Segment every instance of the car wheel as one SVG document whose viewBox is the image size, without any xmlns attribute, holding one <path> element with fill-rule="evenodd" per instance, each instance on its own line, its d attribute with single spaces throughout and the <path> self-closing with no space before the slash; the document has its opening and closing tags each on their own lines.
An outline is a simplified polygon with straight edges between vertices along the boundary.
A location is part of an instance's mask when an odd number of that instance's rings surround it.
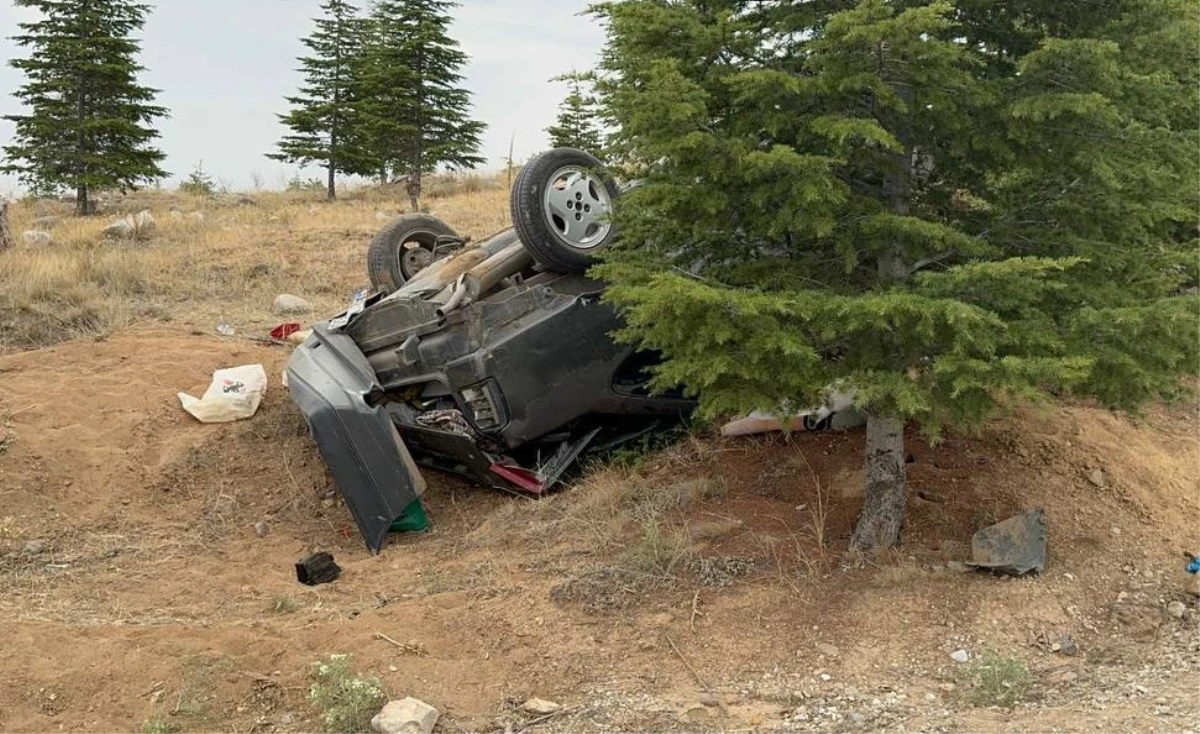
<svg viewBox="0 0 1200 734">
<path fill-rule="evenodd" d="M 434 261 L 435 249 L 441 237 L 459 238 L 454 230 L 438 218 L 425 214 L 406 214 L 397 218 L 378 232 L 371 242 L 368 253 L 368 272 L 372 285 L 389 293 L 393 292 Z"/>
<path fill-rule="evenodd" d="M 815 414 L 811 413 L 803 417 L 803 424 L 806 431 L 815 432 L 828 430 L 832 424 L 833 414 L 820 418 Z"/>
<path fill-rule="evenodd" d="M 613 206 L 619 194 L 618 188 L 597 158 L 583 151 L 571 148 L 556 148 L 539 155 L 524 167 L 516 180 L 511 196 L 512 219 L 519 238 L 537 261 L 548 268 L 564 272 L 585 272 L 595 261 L 594 255 L 609 245 L 617 236 L 616 228 L 610 220 Z"/>
</svg>

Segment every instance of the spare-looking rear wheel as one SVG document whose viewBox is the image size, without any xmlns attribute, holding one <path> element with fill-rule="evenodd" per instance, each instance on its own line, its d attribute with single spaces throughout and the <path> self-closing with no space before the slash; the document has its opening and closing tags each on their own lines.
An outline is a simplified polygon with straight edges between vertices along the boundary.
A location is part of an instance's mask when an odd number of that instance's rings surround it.
<svg viewBox="0 0 1200 734">
<path fill-rule="evenodd" d="M 371 242 L 368 253 L 368 272 L 372 285 L 389 293 L 393 292 L 433 262 L 439 238 L 459 238 L 453 229 L 436 217 L 426 214 L 405 214 L 394 220 L 378 232 Z"/>
</svg>

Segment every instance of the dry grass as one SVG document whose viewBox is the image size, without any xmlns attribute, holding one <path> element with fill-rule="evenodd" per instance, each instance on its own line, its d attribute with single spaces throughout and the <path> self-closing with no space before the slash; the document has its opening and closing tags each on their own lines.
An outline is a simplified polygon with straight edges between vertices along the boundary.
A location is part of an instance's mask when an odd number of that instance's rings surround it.
<svg viewBox="0 0 1200 734">
<path fill-rule="evenodd" d="M 310 192 L 256 194 L 256 205 L 238 205 L 236 197 L 199 198 L 173 193 L 144 192 L 112 203 L 114 213 L 150 209 L 157 222 L 157 236 L 148 243 L 119 243 L 103 240 L 101 231 L 116 214 L 83 219 L 72 217 L 67 206 L 54 202 L 21 202 L 10 209 L 17 247 L 0 254 L 0 352 L 44 347 L 72 338 L 101 336 L 136 322 L 172 322 L 184 329 L 212 333 L 221 321 L 233 325 L 240 334 L 262 335 L 279 321 L 269 312 L 275 296 L 286 291 L 310 300 L 318 318 L 335 314 L 366 281 L 365 258 L 368 242 L 386 217 L 404 209 L 404 197 L 386 188 L 349 192 L 342 201 L 326 203 Z M 434 177 L 426 207 L 465 235 L 480 239 L 509 226 L 507 192 L 502 179 L 466 175 L 444 180 Z M 20 234 L 34 227 L 35 219 L 56 216 L 59 223 L 46 227 L 55 239 L 49 247 L 24 245 Z M 191 218 L 191 212 L 203 213 L 203 222 Z"/>
</svg>

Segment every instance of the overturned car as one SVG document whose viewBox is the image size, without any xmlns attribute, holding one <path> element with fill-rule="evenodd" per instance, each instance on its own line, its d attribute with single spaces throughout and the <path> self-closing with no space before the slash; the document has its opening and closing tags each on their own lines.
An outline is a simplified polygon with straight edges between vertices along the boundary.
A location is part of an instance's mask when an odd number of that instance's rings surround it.
<svg viewBox="0 0 1200 734">
<path fill-rule="evenodd" d="M 390 530 L 415 510 L 425 487 L 420 465 L 455 473 L 503 490 L 539 495 L 554 486 L 585 451 L 614 446 L 686 416 L 695 404 L 680 394 L 651 395 L 645 387 L 655 356 L 614 342 L 610 334 L 621 325 L 617 313 L 599 300 L 604 286 L 584 275 L 595 254 L 617 235 L 608 217 L 619 191 L 595 158 L 578 150 L 561 148 L 544 153 L 522 169 L 512 192 L 513 228 L 469 247 L 447 225 L 428 215 L 403 216 L 384 229 L 371 244 L 367 263 L 376 291 L 330 321 L 314 326 L 313 335 L 292 354 L 287 369 L 287 384 L 371 552 L 380 551 Z"/>
<path fill-rule="evenodd" d="M 293 353 L 287 367 L 287 384 L 371 552 L 380 552 L 390 531 L 420 527 L 424 517 L 420 498 L 426 488 L 420 466 L 443 470 L 501 490 L 538 496 L 555 486 L 585 452 L 608 449 L 684 419 L 696 405 L 679 391 L 651 394 L 647 384 L 658 355 L 616 343 L 610 335 L 622 326 L 619 315 L 600 299 L 605 286 L 585 275 L 595 255 L 617 237 L 609 216 L 620 191 L 595 157 L 576 149 L 559 148 L 545 152 L 523 167 L 510 195 L 513 228 L 470 246 L 442 221 L 425 214 L 403 215 L 379 232 L 369 247 L 367 261 L 374 292 L 331 320 L 314 326 L 312 336 Z M 799 414 L 798 430 L 837 428 L 841 406 L 833 405 Z M 780 421 L 756 414 L 739 423 L 727 436 L 755 432 Z"/>
</svg>

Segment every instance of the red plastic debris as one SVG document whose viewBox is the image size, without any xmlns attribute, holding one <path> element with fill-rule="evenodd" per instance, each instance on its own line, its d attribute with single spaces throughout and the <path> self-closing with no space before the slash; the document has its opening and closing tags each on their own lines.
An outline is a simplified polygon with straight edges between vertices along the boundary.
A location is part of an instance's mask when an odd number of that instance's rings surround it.
<svg viewBox="0 0 1200 734">
<path fill-rule="evenodd" d="M 286 323 L 276 327 L 270 332 L 270 336 L 274 339 L 279 340 L 284 340 L 288 337 L 302 330 L 302 325 L 298 323 Z"/>
<path fill-rule="evenodd" d="M 536 494 L 542 494 L 546 489 L 542 481 L 535 473 L 521 467 L 497 464 L 493 464 L 490 468 L 491 471 L 512 483 L 522 490 Z"/>
</svg>

